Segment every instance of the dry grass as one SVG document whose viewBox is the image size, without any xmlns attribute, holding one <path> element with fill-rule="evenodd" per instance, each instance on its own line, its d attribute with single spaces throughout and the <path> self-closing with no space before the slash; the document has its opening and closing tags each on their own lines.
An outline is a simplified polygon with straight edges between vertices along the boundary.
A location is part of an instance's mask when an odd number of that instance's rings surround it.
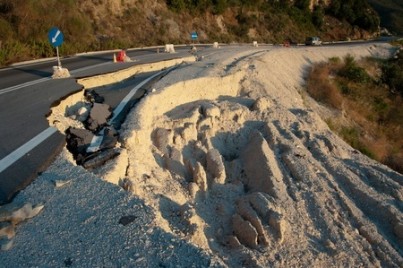
<svg viewBox="0 0 403 268">
<path fill-rule="evenodd" d="M 310 95 L 315 99 L 320 102 L 327 104 L 336 109 L 341 109 L 342 105 L 342 101 L 343 99 L 341 94 L 336 85 L 329 80 L 330 70 L 330 65 L 326 63 L 321 63 L 314 66 L 311 71 L 308 77 L 308 81 L 307 88 Z"/>
<path fill-rule="evenodd" d="M 314 99 L 331 107 L 340 110 L 347 120 L 338 120 L 334 118 L 326 120 L 330 128 L 334 131 L 353 147 L 370 157 L 387 165 L 398 172 L 403 173 L 403 128 L 403 104 L 401 95 L 391 93 L 388 88 L 380 82 L 381 73 L 380 62 L 372 59 L 368 59 L 358 62 L 348 56 L 342 62 L 336 59 L 331 59 L 326 63 L 321 63 L 314 66 L 309 74 L 307 84 L 307 91 Z"/>
</svg>

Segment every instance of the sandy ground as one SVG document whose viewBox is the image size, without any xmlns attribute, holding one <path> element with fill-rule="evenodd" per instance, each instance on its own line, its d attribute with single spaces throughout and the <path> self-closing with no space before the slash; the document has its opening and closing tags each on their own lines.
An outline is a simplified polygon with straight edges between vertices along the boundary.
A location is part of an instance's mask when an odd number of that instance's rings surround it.
<svg viewBox="0 0 403 268">
<path fill-rule="evenodd" d="M 369 56 L 388 57 L 392 51 L 388 45 L 371 44 L 358 46 L 279 48 L 221 48 L 211 52 L 201 61 L 184 63 L 159 81 L 144 99 L 132 110 L 121 129 L 120 155 L 101 168 L 90 172 L 74 164 L 68 150 L 63 151 L 50 168 L 14 199 L 14 205 L 33 204 L 44 208 L 34 217 L 18 225 L 10 250 L 0 252 L 0 266 L 9 267 L 248 267 L 401 267 L 403 263 L 402 253 L 403 233 L 403 176 L 357 152 L 330 131 L 322 118 L 333 114 L 309 98 L 303 91 L 304 76 L 312 63 L 323 61 L 331 57 L 343 57 L 348 53 L 357 58 Z M 129 190 L 122 190 L 123 181 Z"/>
</svg>

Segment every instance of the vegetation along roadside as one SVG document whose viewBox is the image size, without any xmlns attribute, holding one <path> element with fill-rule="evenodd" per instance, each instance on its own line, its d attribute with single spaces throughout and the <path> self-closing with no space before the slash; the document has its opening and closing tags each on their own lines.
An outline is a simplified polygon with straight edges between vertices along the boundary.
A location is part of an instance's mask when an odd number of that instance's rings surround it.
<svg viewBox="0 0 403 268">
<path fill-rule="evenodd" d="M 332 58 L 327 62 L 320 63 L 313 66 L 307 80 L 307 91 L 315 100 L 331 108 L 337 115 L 325 119 L 330 128 L 353 147 L 361 152 L 403 174 L 403 125 L 403 52 L 400 48 L 395 58 L 387 60 L 382 60 L 371 58 L 357 60 L 348 54 L 344 59 Z"/>
</svg>

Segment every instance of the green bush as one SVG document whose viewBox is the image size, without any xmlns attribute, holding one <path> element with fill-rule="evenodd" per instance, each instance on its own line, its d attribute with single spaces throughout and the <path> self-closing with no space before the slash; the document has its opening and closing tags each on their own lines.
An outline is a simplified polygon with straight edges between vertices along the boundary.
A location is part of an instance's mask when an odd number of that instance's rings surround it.
<svg viewBox="0 0 403 268">
<path fill-rule="evenodd" d="M 367 73 L 364 68 L 360 67 L 356 64 L 355 59 L 351 55 L 347 55 L 344 60 L 344 67 L 340 68 L 339 75 L 350 80 L 351 81 L 358 83 L 367 83 L 371 81 L 372 80 L 370 76 Z"/>
</svg>

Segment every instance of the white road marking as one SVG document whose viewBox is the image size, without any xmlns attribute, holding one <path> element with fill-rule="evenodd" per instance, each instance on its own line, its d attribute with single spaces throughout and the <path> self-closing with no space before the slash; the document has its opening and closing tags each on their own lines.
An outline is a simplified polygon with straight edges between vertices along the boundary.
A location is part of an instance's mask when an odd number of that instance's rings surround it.
<svg viewBox="0 0 403 268">
<path fill-rule="evenodd" d="M 7 169 L 9 167 L 41 143 L 56 132 L 58 130 L 57 129 L 53 127 L 49 127 L 30 140 L 8 155 L 4 158 L 0 160 L 0 173 Z"/>
<path fill-rule="evenodd" d="M 41 83 L 47 81 L 51 79 L 50 77 L 45 77 L 40 79 L 28 82 L 14 86 L 8 88 L 2 89 L 0 91 L 0 95 L 14 91 L 22 88 L 30 86 Z"/>
<path fill-rule="evenodd" d="M 22 89 L 22 88 L 34 85 L 51 80 L 53 78 L 49 77 L 45 77 L 40 79 L 32 81 L 10 87 L 3 89 L 0 90 L 0 95 L 11 92 L 17 90 Z M 106 63 L 102 63 L 85 67 L 71 71 L 70 73 L 72 74 L 76 74 L 82 71 L 83 71 L 94 68 L 109 64 L 111 62 L 104 62 Z"/>
</svg>

